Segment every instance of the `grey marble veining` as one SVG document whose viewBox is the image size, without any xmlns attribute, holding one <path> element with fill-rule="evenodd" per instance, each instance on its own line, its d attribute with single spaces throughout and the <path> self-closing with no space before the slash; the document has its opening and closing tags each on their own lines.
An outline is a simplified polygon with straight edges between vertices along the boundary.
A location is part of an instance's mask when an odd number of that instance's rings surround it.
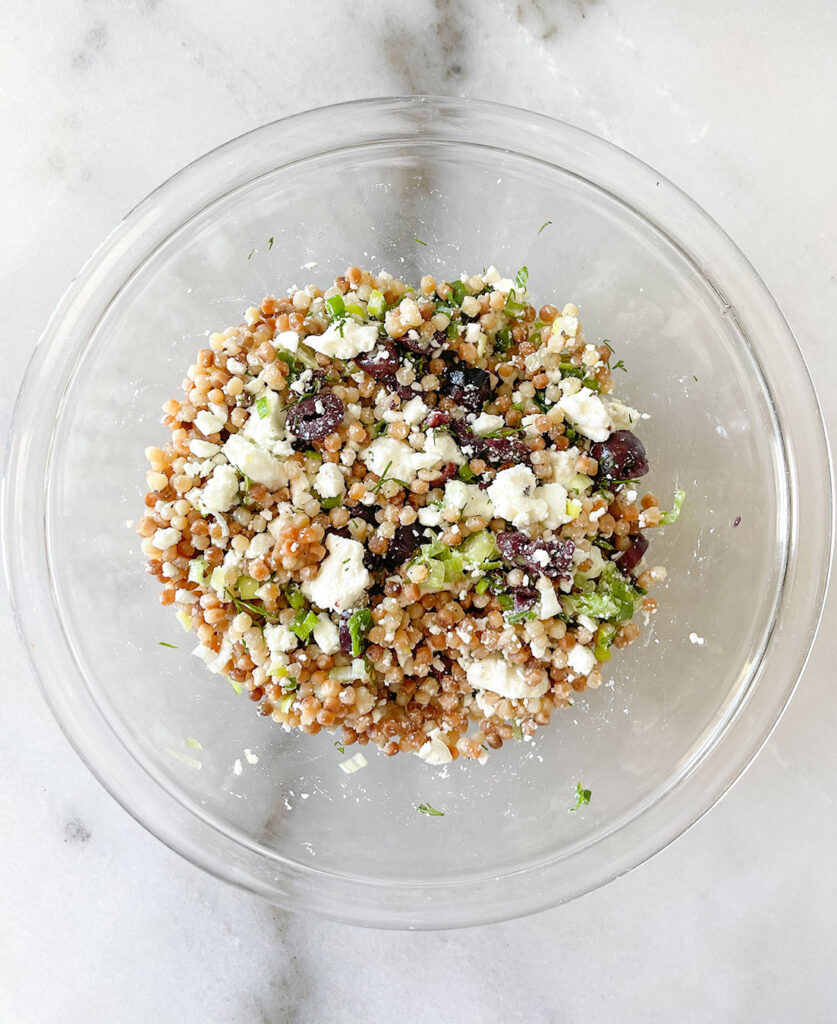
<svg viewBox="0 0 837 1024">
<path fill-rule="evenodd" d="M 81 0 L 56 5 L 39 0 L 8 8 L 0 49 L 4 271 L 0 288 L 5 331 L 0 423 L 6 433 L 19 380 L 38 334 L 69 279 L 117 220 L 159 182 L 207 149 L 268 120 L 324 103 L 370 95 L 427 92 L 486 98 L 541 110 L 601 134 L 658 168 L 696 198 L 741 245 L 782 305 L 818 380 L 829 425 L 835 426 L 833 323 L 837 307 L 834 100 L 837 90 L 837 8 L 825 1 L 671 4 L 661 0 L 501 0 L 491 3 L 431 0 L 373 5 L 244 1 L 234 5 L 166 0 Z M 837 648 L 833 628 L 825 628 L 791 707 L 757 762 L 723 802 L 683 838 L 636 872 L 577 902 L 530 919 L 462 932 L 410 935 L 363 931 L 272 909 L 196 871 L 145 832 L 92 779 L 64 739 L 36 689 L 6 607 L 0 611 L 5 700 L 0 718 L 2 929 L 0 933 L 0 1021 L 10 1024 L 180 1022 L 263 1024 L 349 1020 L 495 1024 L 579 1021 L 831 1021 L 837 1014 L 833 961 L 837 915 L 833 669 Z"/>
</svg>

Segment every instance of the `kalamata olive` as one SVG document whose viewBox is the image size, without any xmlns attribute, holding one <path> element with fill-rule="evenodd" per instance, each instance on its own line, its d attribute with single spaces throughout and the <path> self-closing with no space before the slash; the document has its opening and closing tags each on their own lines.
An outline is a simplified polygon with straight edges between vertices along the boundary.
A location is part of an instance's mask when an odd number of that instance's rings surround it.
<svg viewBox="0 0 837 1024">
<path fill-rule="evenodd" d="M 638 437 L 629 430 L 619 430 L 611 434 L 606 441 L 593 444 L 590 451 L 591 456 L 599 463 L 598 476 L 610 480 L 621 480 L 634 479 L 645 475 L 649 470 L 644 446 Z"/>
<path fill-rule="evenodd" d="M 511 438 L 486 438 L 476 435 L 470 427 L 462 419 L 453 419 L 451 423 L 451 428 L 461 447 L 470 447 L 475 455 L 479 455 L 486 461 L 494 465 L 510 462 L 529 462 L 531 457 L 531 451 L 527 445 L 521 441 Z"/>
<path fill-rule="evenodd" d="M 400 365 L 400 357 L 394 342 L 389 339 L 383 339 L 370 352 L 358 354 L 354 360 L 357 366 L 376 380 L 382 380 L 395 374 Z"/>
<path fill-rule="evenodd" d="M 640 534 L 632 539 L 630 546 L 616 558 L 614 558 L 621 572 L 627 574 L 632 572 L 641 560 L 647 550 L 649 543 L 645 536 Z"/>
<path fill-rule="evenodd" d="M 398 526 L 383 558 L 383 563 L 388 568 L 393 568 L 403 562 L 410 557 L 418 546 L 422 533 L 423 528 L 418 524 L 414 524 Z"/>
<path fill-rule="evenodd" d="M 535 575 L 542 575 L 555 579 L 567 576 L 572 564 L 574 545 L 572 541 L 555 539 L 548 541 L 541 539 L 532 540 L 520 531 L 506 531 L 497 535 L 497 543 L 501 554 L 506 561 L 519 565 Z"/>
<path fill-rule="evenodd" d="M 450 462 L 443 465 L 439 475 L 430 482 L 430 488 L 443 487 L 446 482 L 457 476 L 458 472 L 458 468 L 455 463 Z"/>
<path fill-rule="evenodd" d="M 428 414 L 423 425 L 429 428 L 436 428 L 450 423 L 451 419 L 450 414 L 442 410 L 436 409 L 432 409 Z"/>
<path fill-rule="evenodd" d="M 440 347 L 440 343 L 435 335 L 411 337 L 410 335 L 419 332 L 409 331 L 397 339 L 397 343 L 412 352 L 421 355 L 425 355 L 435 351 Z"/>
<path fill-rule="evenodd" d="M 305 440 L 319 440 L 333 432 L 342 421 L 345 414 L 345 406 L 341 399 L 332 392 L 326 390 L 299 402 L 289 408 L 287 415 L 287 425 L 294 435 Z"/>
<path fill-rule="evenodd" d="M 349 620 L 354 613 L 354 609 L 348 609 L 341 612 L 338 624 L 338 640 L 341 652 L 348 655 L 352 655 L 352 639 L 349 628 Z"/>
<path fill-rule="evenodd" d="M 461 365 L 449 368 L 443 372 L 440 387 L 441 393 L 446 395 L 463 408 L 474 413 L 479 413 L 490 397 L 492 391 L 490 374 L 485 370 L 475 367 Z"/>
<path fill-rule="evenodd" d="M 539 595 L 537 590 L 533 588 L 524 586 L 518 586 L 511 589 L 511 593 L 513 598 L 513 613 L 525 613 L 531 610 L 535 605 L 538 599 Z"/>
<path fill-rule="evenodd" d="M 408 401 L 413 398 L 416 394 L 409 385 L 401 384 L 394 375 L 382 380 L 382 384 L 390 391 L 395 393 L 404 401 Z"/>
<path fill-rule="evenodd" d="M 357 505 L 349 509 L 350 517 L 357 517 L 374 526 L 377 524 L 376 514 L 378 510 L 378 506 L 374 504 L 366 505 L 359 503 Z"/>
</svg>

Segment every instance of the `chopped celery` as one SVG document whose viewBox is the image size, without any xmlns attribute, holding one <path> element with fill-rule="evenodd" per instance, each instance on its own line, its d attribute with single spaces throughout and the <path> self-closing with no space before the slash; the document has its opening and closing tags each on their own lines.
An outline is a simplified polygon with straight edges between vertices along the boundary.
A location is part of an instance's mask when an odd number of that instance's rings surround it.
<svg viewBox="0 0 837 1024">
<path fill-rule="evenodd" d="M 307 611 L 300 607 L 288 628 L 300 639 L 304 642 L 307 642 L 319 621 L 317 614 L 312 611 Z"/>
<path fill-rule="evenodd" d="M 189 563 L 188 580 L 201 585 L 206 585 L 207 579 L 208 561 L 204 558 L 193 558 Z"/>
<path fill-rule="evenodd" d="M 240 596 L 244 600 L 252 600 L 256 597 L 256 593 L 261 585 L 258 581 L 247 575 L 241 575 L 236 582 L 236 588 Z"/>
<path fill-rule="evenodd" d="M 342 295 L 336 293 L 325 300 L 325 304 L 329 311 L 331 318 L 334 319 L 345 315 L 346 309 Z"/>
<path fill-rule="evenodd" d="M 304 598 L 297 584 L 293 583 L 289 583 L 285 589 L 285 596 L 291 608 L 298 611 L 304 607 L 306 603 Z"/>
<path fill-rule="evenodd" d="M 569 490 L 578 493 L 582 493 L 593 485 L 593 481 L 590 477 L 583 474 L 576 474 L 570 483 Z"/>
<path fill-rule="evenodd" d="M 459 546 L 458 550 L 462 558 L 467 565 L 485 568 L 487 563 L 492 563 L 500 557 L 494 533 L 489 530 L 482 530 L 472 534 Z"/>
<path fill-rule="evenodd" d="M 600 662 L 608 661 L 611 657 L 609 649 L 615 635 L 616 631 L 615 627 L 605 623 L 599 625 L 596 633 L 594 651 L 596 659 Z"/>
</svg>

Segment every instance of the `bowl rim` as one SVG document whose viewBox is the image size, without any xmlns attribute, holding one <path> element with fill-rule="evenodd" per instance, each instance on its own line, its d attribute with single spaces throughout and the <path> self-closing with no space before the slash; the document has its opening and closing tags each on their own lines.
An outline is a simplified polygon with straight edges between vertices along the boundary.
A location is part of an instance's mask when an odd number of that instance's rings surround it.
<svg viewBox="0 0 837 1024">
<path fill-rule="evenodd" d="M 353 100 L 305 111 L 262 125 L 209 151 L 171 176 L 131 210 L 91 256 L 64 293 L 32 355 L 13 413 L 3 478 L 3 559 L 16 625 L 41 690 L 66 737 L 93 774 L 132 817 L 174 850 L 215 876 L 290 909 L 312 911 L 347 923 L 398 928 L 438 928 L 487 923 L 543 910 L 604 885 L 649 859 L 685 832 L 717 802 L 746 769 L 771 734 L 792 695 L 809 656 L 823 612 L 833 556 L 833 486 L 828 439 L 814 386 L 799 346 L 769 290 L 735 244 L 697 203 L 647 164 L 593 134 L 542 114 L 484 101 L 427 96 L 399 96 Z M 106 732 L 120 742 L 87 689 L 58 686 L 60 657 L 73 664 L 72 644 L 61 628 L 47 557 L 46 506 L 54 438 L 51 432 L 63 395 L 60 384 L 44 382 L 44 354 L 59 348 L 78 357 L 98 322 L 132 275 L 164 241 L 173 221 L 180 227 L 203 209 L 220 180 L 225 185 L 215 198 L 241 187 L 230 176 L 247 146 L 258 151 L 260 140 L 281 133 L 284 157 L 268 169 L 278 169 L 303 160 L 317 121 L 334 121 L 328 145 L 318 144 L 315 155 L 357 147 L 357 117 L 346 117 L 347 110 L 377 124 L 367 143 L 381 142 L 390 123 L 398 138 L 439 143 L 449 122 L 459 118 L 516 124 L 515 144 L 495 147 L 562 167 L 576 159 L 602 165 L 584 179 L 606 189 L 674 244 L 725 305 L 762 371 L 783 439 L 791 507 L 787 560 L 772 631 L 750 678 L 754 685 L 770 668 L 783 684 L 777 692 L 755 684 L 687 774 L 614 832 L 633 836 L 628 854 L 609 850 L 610 831 L 594 841 L 605 860 L 568 881 L 553 871 L 541 888 L 531 888 L 532 865 L 491 878 L 409 883 L 346 878 L 276 856 L 276 869 L 264 876 L 264 851 L 247 850 L 228 832 L 222 835 L 209 818 L 199 819 L 174 791 L 164 788 L 122 743 L 123 760 L 105 759 L 92 741 Z M 762 331 L 780 339 L 781 367 L 776 353 L 760 352 L 752 342 Z M 663 200 L 679 212 L 678 231 L 656 219 Z M 776 644 L 787 630 L 788 613 L 805 631 L 779 651 Z M 350 123 L 352 137 L 335 146 L 334 124 Z M 31 561 L 33 543 L 40 572 L 37 593 L 33 599 Z M 35 644 L 46 628 L 59 634 L 54 645 Z M 725 281 L 716 281 L 710 270 L 721 258 Z M 178 213 L 162 217 L 160 204 L 175 207 Z M 26 474 L 42 485 L 24 487 Z M 49 432 L 30 428 L 48 422 Z M 31 557 L 25 574 L 23 550 Z M 161 792 L 167 805 L 160 814 Z"/>
</svg>

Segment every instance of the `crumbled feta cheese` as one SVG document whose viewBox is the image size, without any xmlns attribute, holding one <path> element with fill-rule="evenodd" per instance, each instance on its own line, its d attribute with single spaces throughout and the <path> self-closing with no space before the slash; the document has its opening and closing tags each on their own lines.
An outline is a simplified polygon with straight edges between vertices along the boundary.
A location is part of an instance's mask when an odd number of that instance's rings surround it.
<svg viewBox="0 0 837 1024">
<path fill-rule="evenodd" d="M 263 532 L 254 536 L 250 542 L 245 552 L 245 558 L 250 559 L 261 558 L 271 550 L 274 544 L 273 539 L 269 533 Z"/>
<path fill-rule="evenodd" d="M 200 503 L 209 512 L 221 513 L 229 510 L 236 501 L 239 485 L 238 477 L 233 468 L 228 463 L 215 468 L 209 480 L 201 492 Z"/>
<path fill-rule="evenodd" d="M 605 399 L 604 403 L 613 422 L 615 429 L 620 430 L 624 429 L 629 430 L 633 429 L 642 417 L 641 413 L 637 410 L 615 399 Z"/>
<path fill-rule="evenodd" d="M 324 462 L 318 471 L 314 481 L 314 487 L 322 499 L 338 498 L 345 490 L 345 478 L 336 463 Z"/>
<path fill-rule="evenodd" d="M 403 417 L 408 424 L 412 426 L 417 425 L 423 421 L 429 412 L 429 408 L 418 395 L 408 401 L 402 408 L 401 412 Z"/>
<path fill-rule="evenodd" d="M 231 463 L 238 468 L 240 472 L 252 480 L 262 484 L 272 490 L 276 490 L 285 483 L 287 476 L 282 463 L 275 457 L 240 434 L 236 434 L 229 437 L 223 447 L 224 453 Z"/>
<path fill-rule="evenodd" d="M 412 462 L 416 472 L 423 468 L 431 469 L 451 462 L 458 466 L 464 464 L 466 459 L 450 434 L 433 429 L 428 431 L 422 452 L 413 453 Z"/>
<path fill-rule="evenodd" d="M 299 643 L 299 639 L 287 626 L 281 625 L 268 625 L 264 627 L 263 634 L 271 655 L 275 655 L 289 652 L 295 650 Z"/>
<path fill-rule="evenodd" d="M 316 351 L 331 357 L 346 360 L 352 359 L 361 353 L 371 351 L 377 342 L 378 329 L 376 324 L 360 324 L 349 317 L 339 322 L 333 321 L 321 335 L 308 335 L 305 342 Z"/>
<path fill-rule="evenodd" d="M 407 443 L 388 437 L 381 437 L 372 441 L 366 449 L 361 451 L 360 455 L 368 470 L 383 478 L 385 470 L 388 478 L 395 478 L 410 483 L 414 478 L 419 467 L 415 465 L 414 459 L 417 454 Z"/>
<path fill-rule="evenodd" d="M 288 330 L 277 333 L 273 342 L 275 348 L 293 353 L 298 350 L 299 342 L 299 334 L 295 331 Z"/>
<path fill-rule="evenodd" d="M 194 438 L 189 443 L 190 452 L 199 458 L 204 459 L 210 458 L 216 454 L 221 450 L 220 446 L 200 439 Z"/>
<path fill-rule="evenodd" d="M 452 762 L 452 755 L 450 749 L 441 737 L 441 733 L 439 729 L 435 727 L 428 735 L 428 740 L 420 748 L 416 754 L 427 763 L 431 765 L 440 765 Z"/>
<path fill-rule="evenodd" d="M 481 327 L 479 322 L 473 322 L 466 325 L 465 336 L 465 341 L 475 345 L 479 342 L 481 334 Z"/>
<path fill-rule="evenodd" d="M 338 628 L 327 615 L 319 615 L 317 624 L 313 630 L 313 640 L 324 654 L 331 654 L 336 653 L 339 649 L 339 633 Z"/>
<path fill-rule="evenodd" d="M 545 518 L 549 511 L 549 507 L 546 501 L 534 496 L 538 479 L 527 465 L 519 464 L 497 473 L 487 492 L 497 516 L 506 519 L 519 529 L 523 529 Z"/>
<path fill-rule="evenodd" d="M 484 436 L 490 433 L 505 427 L 505 420 L 502 416 L 489 414 L 484 412 L 477 416 L 470 425 L 474 433 L 480 436 Z"/>
<path fill-rule="evenodd" d="M 536 585 L 540 594 L 539 613 L 538 617 L 542 620 L 550 619 L 562 612 L 562 607 L 557 596 L 553 585 L 549 579 L 545 577 L 540 577 Z"/>
<path fill-rule="evenodd" d="M 561 525 L 571 521 L 573 516 L 567 514 L 567 491 L 563 485 L 557 482 L 551 482 L 537 488 L 535 492 L 536 497 L 545 501 L 548 507 L 547 513 L 541 520 L 546 529 L 555 530 Z"/>
<path fill-rule="evenodd" d="M 468 316 L 475 316 L 479 314 L 480 310 L 480 304 L 477 298 L 467 294 L 463 299 L 461 305 L 461 309 L 464 314 Z"/>
<path fill-rule="evenodd" d="M 417 301 L 409 296 L 405 296 L 398 307 L 398 311 L 402 325 L 406 328 L 416 328 L 422 326 L 423 320 Z"/>
<path fill-rule="evenodd" d="M 561 484 L 566 488 L 569 488 L 576 476 L 575 463 L 580 453 L 578 448 L 572 447 L 564 451 L 548 450 L 547 454 L 553 471 L 553 480 Z"/>
<path fill-rule="evenodd" d="M 599 396 L 586 387 L 582 387 L 576 394 L 564 394 L 557 404 L 559 409 L 578 431 L 595 442 L 603 442 L 609 437 L 613 429 L 613 422 L 605 405 Z"/>
<path fill-rule="evenodd" d="M 153 545 L 162 551 L 178 543 L 181 539 L 182 535 L 180 531 L 174 528 L 169 527 L 156 530 L 152 537 L 152 541 Z"/>
<path fill-rule="evenodd" d="M 705 645 L 705 639 L 694 632 L 689 633 L 689 639 L 691 643 L 701 646 Z"/>
<path fill-rule="evenodd" d="M 593 368 L 603 366 L 604 364 L 600 357 L 597 347 L 588 343 L 584 348 L 582 354 L 582 362 L 586 367 Z"/>
<path fill-rule="evenodd" d="M 280 407 L 279 396 L 273 390 L 266 390 L 262 396 L 252 405 L 249 416 L 241 433 L 255 444 L 272 454 L 284 458 L 289 458 L 293 453 L 293 449 L 289 441 L 284 438 L 284 412 Z M 267 410 L 265 415 L 260 415 L 259 406 Z"/>
<path fill-rule="evenodd" d="M 419 509 L 417 514 L 419 523 L 423 526 L 430 527 L 439 526 L 442 522 L 442 511 L 438 508 L 430 506 L 426 506 Z"/>
<path fill-rule="evenodd" d="M 217 433 L 221 430 L 226 421 L 226 415 L 223 418 L 205 410 L 201 410 L 197 414 L 194 421 L 195 425 L 200 432 L 206 435 Z"/>
<path fill-rule="evenodd" d="M 569 666 L 572 670 L 580 675 L 585 676 L 589 674 L 596 665 L 596 660 L 595 655 L 592 649 L 583 645 L 576 643 L 570 650 L 567 657 Z"/>
<path fill-rule="evenodd" d="M 521 699 L 541 697 L 549 689 L 549 681 L 545 674 L 541 682 L 531 686 L 526 681 L 523 669 L 519 665 L 509 662 L 502 655 L 496 654 L 483 659 L 474 661 L 465 669 L 468 682 L 474 689 L 487 690 L 510 699 Z"/>
<path fill-rule="evenodd" d="M 582 614 L 577 617 L 578 624 L 580 625 L 592 633 L 596 632 L 598 628 L 598 622 L 590 617 Z"/>
<path fill-rule="evenodd" d="M 304 595 L 319 608 L 341 611 L 359 606 L 365 597 L 365 591 L 373 582 L 370 574 L 363 564 L 364 547 L 360 542 L 334 534 L 328 534 L 325 543 L 329 553 L 320 564 L 318 575 L 313 581 L 303 581 L 301 588 Z"/>
</svg>

